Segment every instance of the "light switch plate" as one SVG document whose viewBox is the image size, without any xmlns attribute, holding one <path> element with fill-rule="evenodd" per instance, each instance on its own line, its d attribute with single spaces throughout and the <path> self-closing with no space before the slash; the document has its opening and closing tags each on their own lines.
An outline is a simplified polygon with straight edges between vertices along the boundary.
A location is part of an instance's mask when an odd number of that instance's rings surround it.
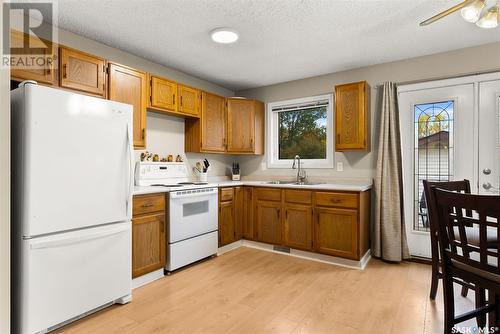
<svg viewBox="0 0 500 334">
<path fill-rule="evenodd" d="M 337 171 L 342 172 L 344 170 L 343 166 L 343 162 L 337 162 Z"/>
</svg>

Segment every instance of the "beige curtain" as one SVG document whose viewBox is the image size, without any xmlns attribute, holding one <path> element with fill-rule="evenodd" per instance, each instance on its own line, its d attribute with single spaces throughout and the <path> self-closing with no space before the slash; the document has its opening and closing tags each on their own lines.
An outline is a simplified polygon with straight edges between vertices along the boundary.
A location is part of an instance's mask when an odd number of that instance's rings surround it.
<svg viewBox="0 0 500 334">
<path fill-rule="evenodd" d="M 378 154 L 375 179 L 375 216 L 372 237 L 372 255 L 388 261 L 399 261 L 409 258 L 409 254 L 404 223 L 402 189 L 402 171 L 400 135 L 396 85 L 390 81 L 383 84 L 382 100 L 380 114 L 380 122 L 378 148 Z"/>
</svg>

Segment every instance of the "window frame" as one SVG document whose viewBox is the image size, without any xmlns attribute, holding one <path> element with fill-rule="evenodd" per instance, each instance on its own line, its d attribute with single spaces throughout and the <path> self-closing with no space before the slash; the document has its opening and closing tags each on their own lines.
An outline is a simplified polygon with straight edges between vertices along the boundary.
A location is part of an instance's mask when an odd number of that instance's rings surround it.
<svg viewBox="0 0 500 334">
<path fill-rule="evenodd" d="M 334 122 L 333 93 L 302 98 L 267 103 L 267 137 L 266 141 L 267 151 L 267 168 L 291 168 L 294 159 L 279 159 L 279 122 L 278 117 L 279 111 L 272 112 L 274 108 L 286 105 L 311 103 L 323 100 L 328 100 L 327 113 L 327 128 L 326 159 L 301 159 L 302 164 L 302 168 L 315 169 L 334 168 Z"/>
</svg>

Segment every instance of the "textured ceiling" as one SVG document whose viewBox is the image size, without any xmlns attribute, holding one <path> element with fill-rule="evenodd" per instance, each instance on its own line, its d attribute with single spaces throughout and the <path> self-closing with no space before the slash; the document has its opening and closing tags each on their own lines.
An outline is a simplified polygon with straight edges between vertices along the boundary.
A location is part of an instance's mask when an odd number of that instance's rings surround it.
<svg viewBox="0 0 500 334">
<path fill-rule="evenodd" d="M 488 43 L 500 40 L 500 29 L 484 30 L 466 22 L 456 13 L 425 28 L 417 26 L 420 21 L 460 1 L 450 0 L 197 0 L 59 0 L 59 27 L 72 32 L 213 82 L 230 89 L 237 90 L 271 84 L 380 63 L 419 56 Z M 211 41 L 209 33 L 215 27 L 232 27 L 240 33 L 240 41 L 231 45 L 219 45 Z"/>
</svg>

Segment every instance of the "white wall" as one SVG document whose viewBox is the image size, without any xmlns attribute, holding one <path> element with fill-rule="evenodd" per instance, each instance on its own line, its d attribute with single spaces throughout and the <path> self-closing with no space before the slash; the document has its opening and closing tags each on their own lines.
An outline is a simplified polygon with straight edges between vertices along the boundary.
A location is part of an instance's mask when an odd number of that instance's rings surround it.
<svg viewBox="0 0 500 334">
<path fill-rule="evenodd" d="M 0 333 L 10 333 L 10 92 L 10 74 L 8 69 L 0 69 Z M 2 28 L 2 6 L 0 6 L 0 48 L 2 45 L 2 39 L 3 33 Z"/>
<path fill-rule="evenodd" d="M 334 73 L 237 92 L 237 96 L 244 96 L 258 99 L 266 103 L 310 96 L 332 93 L 336 84 L 366 80 L 371 86 L 371 129 L 372 147 L 370 152 L 348 152 L 335 154 L 335 160 L 344 163 L 344 172 L 338 172 L 334 169 L 308 169 L 308 174 L 316 177 L 339 178 L 373 178 L 376 161 L 379 125 L 379 98 L 380 91 L 375 87 L 385 81 L 392 81 L 396 82 L 427 79 L 492 70 L 500 70 L 500 43 L 493 43 L 484 45 L 404 60 Z M 291 169 L 265 169 L 265 157 L 248 156 L 241 158 L 241 166 L 243 175 L 248 177 L 263 178 L 268 176 L 287 177 L 293 177 L 294 173 Z"/>
<path fill-rule="evenodd" d="M 58 33 L 59 43 L 79 50 L 105 58 L 112 61 L 161 76 L 217 94 L 224 96 L 234 96 L 234 92 L 230 90 L 212 83 L 152 62 L 137 56 L 77 35 L 70 32 L 59 29 Z M 181 118 L 169 116 L 148 111 L 147 122 L 146 150 L 165 156 L 169 154 L 173 154 L 184 153 L 184 120 Z M 235 158 L 214 154 L 187 154 L 187 160 L 188 164 L 193 165 L 199 160 L 206 157 L 212 162 L 212 166 L 209 172 L 209 176 L 221 176 L 228 175 L 229 167 Z M 138 159 L 142 150 L 136 151 L 136 159 Z"/>
</svg>

